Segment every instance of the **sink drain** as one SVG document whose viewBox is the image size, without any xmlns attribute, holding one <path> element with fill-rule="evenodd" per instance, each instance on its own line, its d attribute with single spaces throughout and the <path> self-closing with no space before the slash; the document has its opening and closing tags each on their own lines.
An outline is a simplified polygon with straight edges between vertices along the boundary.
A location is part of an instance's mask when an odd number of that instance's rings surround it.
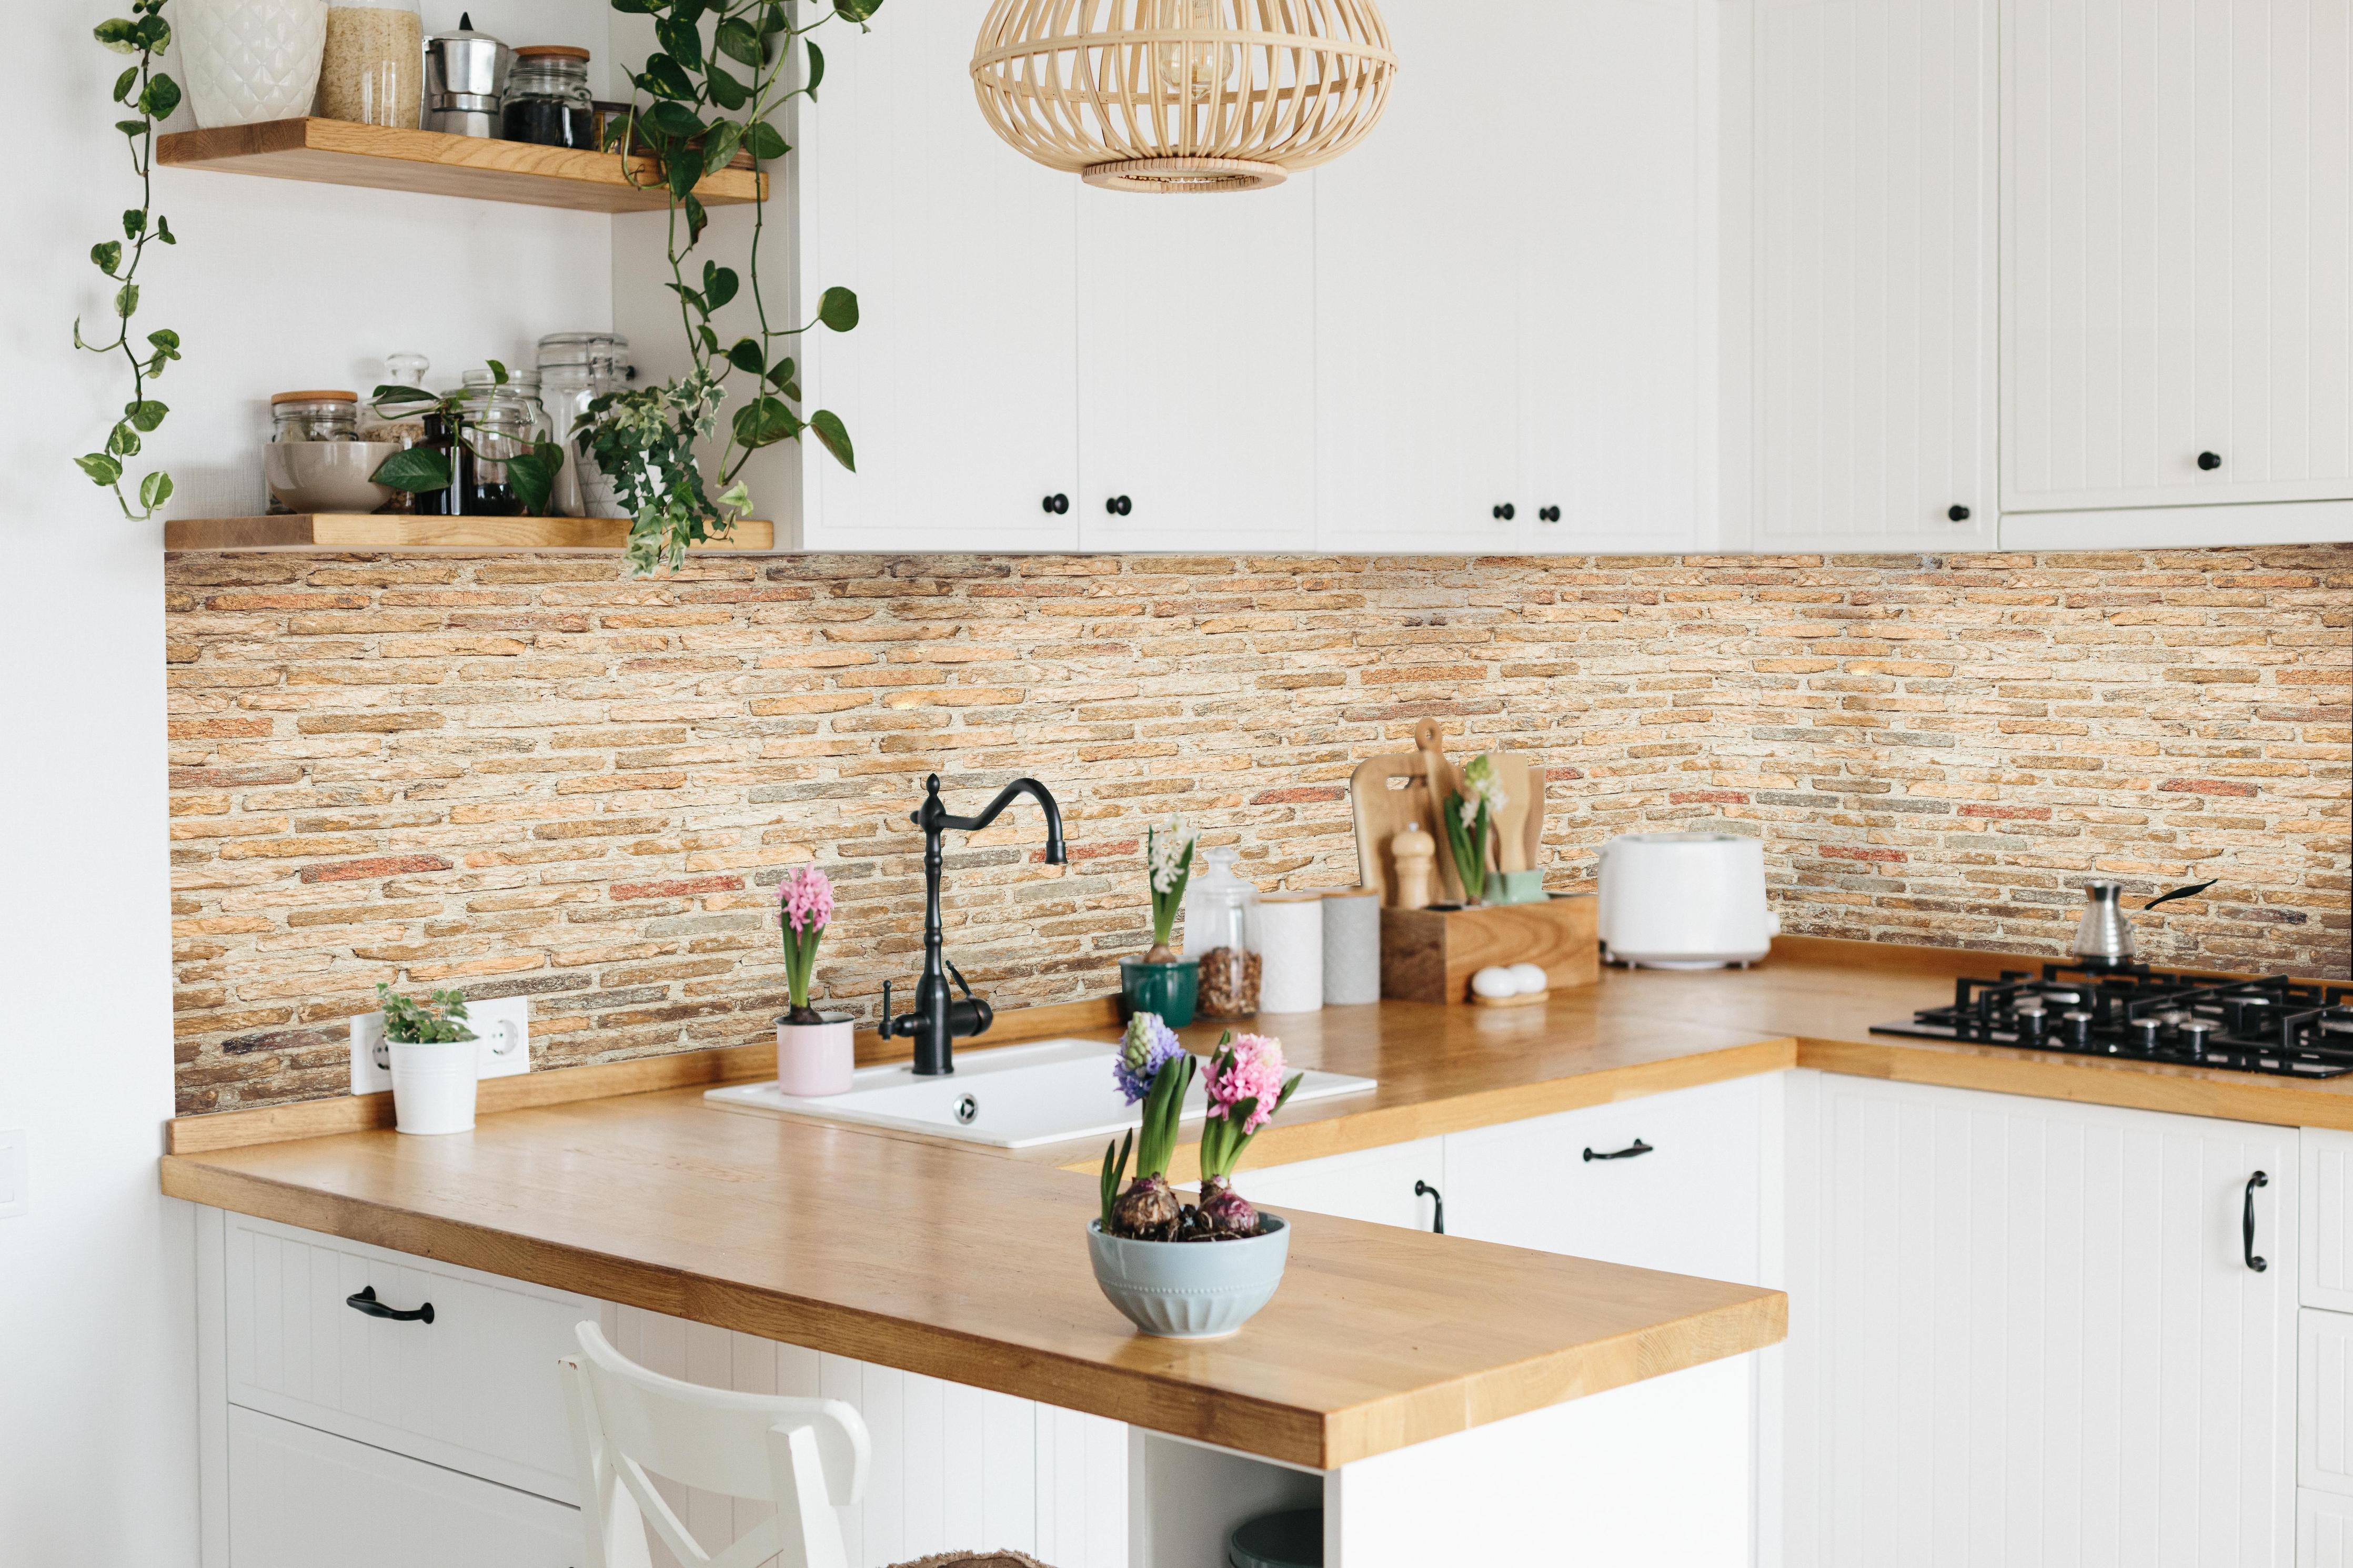
<svg viewBox="0 0 2353 1568">
<path fill-rule="evenodd" d="M 959 1124 L 968 1126 L 976 1121 L 978 1114 L 978 1108 L 976 1099 L 968 1094 L 958 1099 L 955 1111 L 955 1119 Z"/>
</svg>

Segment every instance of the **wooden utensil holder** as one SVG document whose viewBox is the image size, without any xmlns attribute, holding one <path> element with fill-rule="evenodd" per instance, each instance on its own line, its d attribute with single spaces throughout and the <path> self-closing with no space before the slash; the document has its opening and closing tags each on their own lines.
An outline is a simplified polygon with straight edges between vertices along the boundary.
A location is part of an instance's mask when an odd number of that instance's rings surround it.
<svg viewBox="0 0 2353 1568">
<path fill-rule="evenodd" d="M 1599 976 L 1596 900 L 1588 895 L 1521 905 L 1409 910 L 1383 909 L 1381 926 L 1383 997 L 1468 1005 L 1471 978 L 1479 969 L 1530 962 L 1544 969 L 1552 989 L 1596 984 Z"/>
</svg>

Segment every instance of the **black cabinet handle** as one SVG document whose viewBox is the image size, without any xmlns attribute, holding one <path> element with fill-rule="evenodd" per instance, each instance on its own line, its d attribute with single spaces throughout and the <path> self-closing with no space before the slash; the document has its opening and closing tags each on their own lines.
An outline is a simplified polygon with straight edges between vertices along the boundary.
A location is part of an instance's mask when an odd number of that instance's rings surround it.
<svg viewBox="0 0 2353 1568">
<path fill-rule="evenodd" d="M 1947 515 L 1949 521 L 1957 523 L 1968 521 L 1972 515 L 1971 509 L 1965 505 L 1956 504 L 1948 508 Z"/>
<path fill-rule="evenodd" d="M 1493 509 L 1493 515 L 1496 520 L 1508 521 L 1515 520 L 1516 512 L 1515 504 L 1507 502 L 1498 505 Z"/>
<path fill-rule="evenodd" d="M 1132 502 L 1129 497 L 1123 495 L 1107 499 L 1105 505 L 1107 513 L 1117 516 L 1128 516 L 1132 510 Z"/>
<path fill-rule="evenodd" d="M 1538 515 L 1541 521 L 1549 523 L 1558 523 L 1562 518 L 1562 509 L 1557 506 L 1551 506 L 1541 509 Z"/>
<path fill-rule="evenodd" d="M 1057 493 L 1044 497 L 1042 503 L 1043 510 L 1049 514 L 1057 515 L 1066 514 L 1069 510 L 1069 500 L 1066 494 Z"/>
<path fill-rule="evenodd" d="M 1637 1157 L 1654 1152 L 1652 1147 L 1639 1137 L 1628 1147 L 1615 1152 L 1598 1152 L 1589 1146 L 1583 1151 L 1583 1158 L 1586 1162 L 1623 1160 Z"/>
<path fill-rule="evenodd" d="M 369 1286 L 344 1300 L 347 1306 L 373 1318 L 396 1321 L 420 1321 L 430 1325 L 435 1320 L 435 1310 L 428 1300 L 414 1310 L 396 1310 L 382 1303 L 377 1299 L 373 1286 Z"/>
<path fill-rule="evenodd" d="M 2268 1174 L 2259 1170 L 2250 1177 L 2245 1186 L 2242 1225 L 2242 1242 L 2245 1265 L 2250 1270 L 2261 1273 L 2268 1269 L 2268 1261 L 2254 1252 L 2256 1225 L 2253 1196 L 2257 1189 L 2268 1185 Z"/>
<path fill-rule="evenodd" d="M 2198 467 L 2204 471 L 2212 471 L 2221 468 L 2222 460 L 2220 453 L 2206 450 L 2199 455 L 2197 460 Z"/>
<path fill-rule="evenodd" d="M 1423 1181 L 1417 1180 L 1414 1190 L 1416 1196 L 1430 1196 L 1434 1202 L 1433 1234 L 1445 1234 L 1444 1205 L 1442 1196 L 1438 1189 Z"/>
</svg>

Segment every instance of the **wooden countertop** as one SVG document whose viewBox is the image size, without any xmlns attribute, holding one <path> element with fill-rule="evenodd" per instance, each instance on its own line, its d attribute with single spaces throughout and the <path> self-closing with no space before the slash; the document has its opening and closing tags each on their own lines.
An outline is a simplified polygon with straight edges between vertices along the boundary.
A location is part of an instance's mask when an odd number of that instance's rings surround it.
<svg viewBox="0 0 2353 1568">
<path fill-rule="evenodd" d="M 761 1052 L 741 1049 L 491 1081 L 473 1135 L 409 1140 L 379 1129 L 385 1106 L 344 1100 L 175 1121 L 162 1181 L 172 1195 L 1081 1410 L 1292 1462 L 1325 1468 L 1779 1340 L 1787 1319 L 1780 1294 L 1301 1214 L 1283 1290 L 1239 1336 L 1219 1343 L 1177 1343 L 1134 1335 L 1095 1290 L 1080 1238 L 1094 1187 L 1056 1165 L 1092 1171 L 1098 1142 L 1014 1154 L 707 1104 L 701 1085 L 758 1074 Z M 2270 1123 L 2353 1129 L 2353 1079 L 2319 1082 L 1876 1037 L 1869 1027 L 1948 997 L 1955 974 L 1994 973 L 2000 955 L 1784 938 L 1769 963 L 1750 972 L 1613 973 L 1536 1008 L 1493 1010 L 1397 1003 L 1259 1019 L 1296 1064 L 1377 1077 L 1374 1094 L 1295 1107 L 1255 1142 L 1245 1168 L 1317 1157 L 1791 1067 Z M 1041 1008 L 1031 1031 L 1110 1035 L 1108 1012 Z M 988 1043 L 1024 1037 L 1014 1014 Z M 1219 1031 L 1201 1025 L 1186 1035 L 1205 1050 Z"/>
</svg>

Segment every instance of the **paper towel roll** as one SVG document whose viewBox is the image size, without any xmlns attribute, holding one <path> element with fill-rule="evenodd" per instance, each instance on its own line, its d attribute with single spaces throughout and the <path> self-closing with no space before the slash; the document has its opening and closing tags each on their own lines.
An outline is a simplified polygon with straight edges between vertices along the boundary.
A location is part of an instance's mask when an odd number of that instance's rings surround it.
<svg viewBox="0 0 2353 1568">
<path fill-rule="evenodd" d="M 1380 901 L 1377 893 L 1367 889 L 1346 889 L 1325 893 L 1324 902 L 1324 1002 L 1325 1005 L 1351 1005 L 1375 1003 L 1380 999 Z"/>
<path fill-rule="evenodd" d="M 1262 973 L 1260 1004 L 1262 1013 L 1312 1012 L 1324 1006 L 1324 900 L 1320 894 L 1291 892 L 1261 895 L 1258 909 Z"/>
</svg>

